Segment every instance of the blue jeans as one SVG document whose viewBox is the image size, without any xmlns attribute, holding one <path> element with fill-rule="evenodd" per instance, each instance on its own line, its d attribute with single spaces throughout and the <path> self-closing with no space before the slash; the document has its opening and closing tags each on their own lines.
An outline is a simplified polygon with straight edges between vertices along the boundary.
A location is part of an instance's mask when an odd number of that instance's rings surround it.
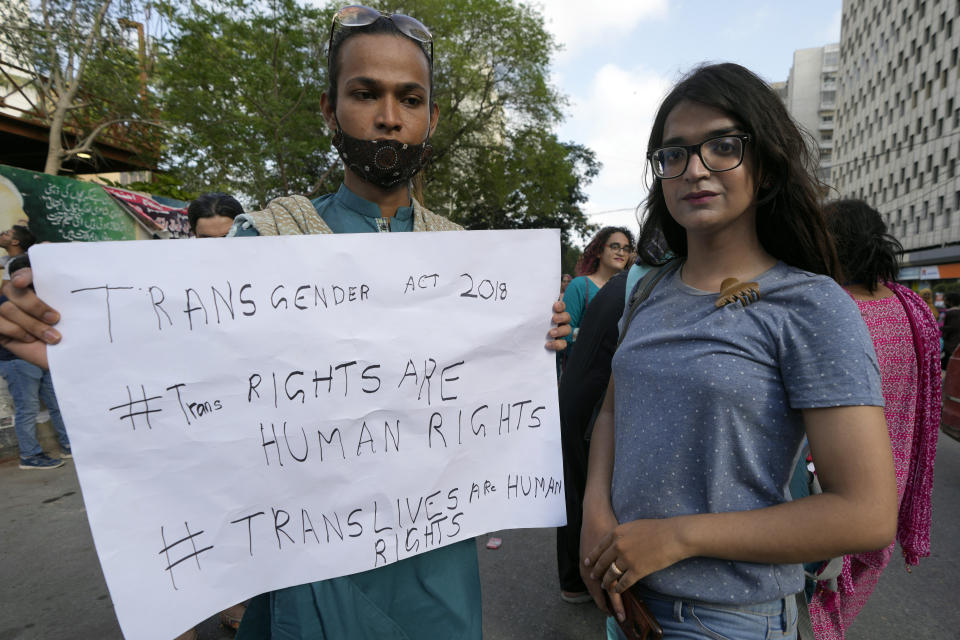
<svg viewBox="0 0 960 640">
<path fill-rule="evenodd" d="M 39 408 L 38 398 L 42 400 L 50 415 L 50 419 L 61 446 L 69 446 L 69 441 L 56 398 L 50 373 L 21 359 L 0 360 L 0 374 L 6 381 L 15 406 L 15 431 L 18 441 L 20 456 L 24 458 L 44 452 L 36 438 L 36 419 Z"/>
<path fill-rule="evenodd" d="M 639 593 L 651 612 L 663 628 L 665 640 L 681 639 L 688 640 L 796 640 L 798 614 L 794 595 L 784 599 L 749 605 L 725 605 L 678 599 L 643 588 Z M 607 640 L 626 640 L 613 617 L 607 617 Z"/>
</svg>

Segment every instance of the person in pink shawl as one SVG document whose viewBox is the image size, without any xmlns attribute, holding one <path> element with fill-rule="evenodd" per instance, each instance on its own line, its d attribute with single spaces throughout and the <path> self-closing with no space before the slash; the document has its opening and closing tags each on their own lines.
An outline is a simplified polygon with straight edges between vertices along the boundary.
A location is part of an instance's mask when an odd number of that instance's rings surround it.
<svg viewBox="0 0 960 640">
<path fill-rule="evenodd" d="M 903 250 L 898 241 L 888 233 L 879 213 L 863 201 L 843 200 L 828 205 L 825 211 L 829 227 L 835 239 L 844 276 L 842 284 L 857 304 L 871 335 L 880 367 L 886 418 L 894 457 L 899 504 L 897 539 L 901 546 L 907 569 L 930 554 L 931 504 L 934 464 L 941 406 L 941 380 L 939 360 L 939 328 L 927 304 L 911 290 L 895 282 L 898 270 L 897 255 Z M 835 592 L 820 583 L 810 602 L 811 623 L 817 640 L 841 640 L 877 585 L 880 575 L 892 558 L 895 547 L 891 545 L 879 551 L 845 556 Z"/>
</svg>

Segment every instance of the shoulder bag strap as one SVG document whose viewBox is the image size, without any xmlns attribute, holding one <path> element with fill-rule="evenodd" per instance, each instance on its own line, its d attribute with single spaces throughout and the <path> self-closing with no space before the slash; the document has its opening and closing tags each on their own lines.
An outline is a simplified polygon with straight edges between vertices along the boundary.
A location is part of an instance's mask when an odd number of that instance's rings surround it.
<svg viewBox="0 0 960 640">
<path fill-rule="evenodd" d="M 629 305 L 625 314 L 626 320 L 617 343 L 617 349 L 620 346 L 639 307 L 649 296 L 658 283 L 667 275 L 674 272 L 680 266 L 681 262 L 680 258 L 675 258 L 665 264 L 650 270 L 637 284 L 629 299 Z"/>
</svg>

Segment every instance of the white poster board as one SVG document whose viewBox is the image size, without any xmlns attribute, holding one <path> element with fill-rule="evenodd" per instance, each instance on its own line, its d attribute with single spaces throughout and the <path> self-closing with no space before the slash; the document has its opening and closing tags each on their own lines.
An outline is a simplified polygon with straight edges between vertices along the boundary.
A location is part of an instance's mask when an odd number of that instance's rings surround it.
<svg viewBox="0 0 960 640">
<path fill-rule="evenodd" d="M 95 543 L 122 629 L 128 638 L 169 639 L 223 608 L 265 591 L 371 569 L 497 529 L 558 526 L 565 522 L 554 354 L 544 349 L 552 305 L 558 294 L 559 232 L 543 230 L 241 238 L 207 240 L 50 244 L 30 250 L 38 295 L 62 312 L 62 343 L 49 351 L 51 371 L 73 450 Z"/>
</svg>

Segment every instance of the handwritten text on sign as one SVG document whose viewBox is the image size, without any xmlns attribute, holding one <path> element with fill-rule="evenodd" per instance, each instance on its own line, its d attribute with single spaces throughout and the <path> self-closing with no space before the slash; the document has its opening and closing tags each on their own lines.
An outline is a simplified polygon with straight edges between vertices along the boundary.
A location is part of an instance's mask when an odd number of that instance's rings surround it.
<svg viewBox="0 0 960 640">
<path fill-rule="evenodd" d="M 564 523 L 562 475 L 553 355 L 543 347 L 557 288 L 558 236 L 556 230 L 352 235 L 40 245 L 31 250 L 39 294 L 62 312 L 63 343 L 50 351 L 51 370 L 71 440 L 95 541 L 121 626 L 130 638 L 170 638 L 220 609 L 265 591 L 375 568 L 496 529 L 553 526 Z"/>
</svg>

